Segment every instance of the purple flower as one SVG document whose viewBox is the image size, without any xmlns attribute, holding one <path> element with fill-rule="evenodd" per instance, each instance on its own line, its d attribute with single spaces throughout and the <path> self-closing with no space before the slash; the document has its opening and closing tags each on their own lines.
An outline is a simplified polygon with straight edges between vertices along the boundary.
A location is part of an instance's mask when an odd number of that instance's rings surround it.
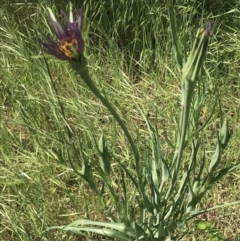
<svg viewBox="0 0 240 241">
<path fill-rule="evenodd" d="M 55 16 L 50 8 L 48 8 L 49 13 L 51 21 L 56 33 L 57 40 L 55 41 L 46 36 L 45 37 L 47 41 L 48 42 L 42 42 L 43 47 L 44 51 L 60 59 L 65 60 L 73 60 L 77 61 L 79 56 L 83 53 L 84 43 L 83 39 L 82 38 L 81 28 L 82 20 L 82 11 L 80 8 L 79 11 L 77 24 L 74 20 L 72 10 L 72 6 L 70 3 L 70 7 L 69 20 L 64 12 L 62 12 L 65 17 L 66 17 L 67 23 L 66 25 L 62 24 L 57 21 Z"/>
</svg>

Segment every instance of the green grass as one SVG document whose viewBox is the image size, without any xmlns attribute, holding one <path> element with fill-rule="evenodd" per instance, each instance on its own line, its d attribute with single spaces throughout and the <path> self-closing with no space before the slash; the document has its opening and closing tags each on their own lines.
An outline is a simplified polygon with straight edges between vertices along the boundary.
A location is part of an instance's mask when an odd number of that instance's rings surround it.
<svg viewBox="0 0 240 241">
<path fill-rule="evenodd" d="M 66 224 L 74 220 L 86 217 L 85 207 L 87 203 L 89 217 L 94 220 L 106 220 L 106 216 L 88 187 L 72 170 L 66 155 L 64 122 L 58 104 L 60 100 L 64 108 L 66 117 L 72 128 L 75 135 L 73 140 L 82 151 L 87 158 L 97 160 L 94 139 L 98 140 L 103 132 L 111 149 L 131 171 L 131 154 L 125 137 L 109 113 L 78 78 L 70 71 L 67 64 L 46 56 L 51 75 L 49 74 L 37 40 L 39 30 L 46 33 L 49 31 L 46 7 L 53 5 L 48 1 L 27 1 L 23 3 L 4 0 L 0 10 L 1 21 L 0 26 L 0 86 L 1 110 L 0 123 L 1 127 L 0 144 L 0 221 L 0 240 L 68 240 L 81 240 L 80 238 L 68 233 L 58 231 L 44 232 L 48 226 Z M 173 150 L 166 140 L 165 131 L 170 141 L 175 142 L 180 107 L 180 77 L 174 60 L 169 23 L 165 4 L 157 1 L 101 1 L 72 2 L 75 8 L 84 7 L 84 24 L 85 54 L 88 59 L 91 75 L 96 84 L 114 106 L 123 119 L 138 144 L 142 156 L 148 156 L 148 135 L 147 128 L 137 106 L 142 108 L 153 123 L 156 118 L 165 159 L 173 155 Z M 222 166 L 239 162 L 240 152 L 240 116 L 239 112 L 240 100 L 240 34 L 240 14 L 238 1 L 195 1 L 181 0 L 175 6 L 178 34 L 183 52 L 189 53 L 194 35 L 198 27 L 203 25 L 208 18 L 216 23 L 205 63 L 205 74 L 203 80 L 210 94 L 201 117 L 204 121 L 210 114 L 213 97 L 217 95 L 221 104 L 221 113 L 217 107 L 211 123 L 206 129 L 206 150 L 213 150 L 216 137 L 215 128 L 219 129 L 221 114 L 229 120 L 233 132 L 233 136 L 221 163 Z M 220 208 L 198 217 L 210 223 L 224 236 L 225 240 L 240 240 L 240 215 L 239 206 Z M 236 171 L 216 185 L 203 201 L 203 209 L 229 202 L 239 201 L 240 171 Z M 197 225 L 191 224 L 191 232 L 185 240 L 206 240 L 211 238 L 210 232 L 198 229 Z M 53 7 L 58 13 L 61 8 L 65 11 L 68 0 Z M 118 164 L 113 164 L 114 180 L 118 181 Z M 59 98 L 57 99 L 52 85 L 51 77 L 57 89 Z M 81 168 L 81 163 L 75 163 L 76 167 Z M 70 156 L 74 150 L 69 146 Z M 131 185 L 127 189 L 131 193 Z"/>
</svg>

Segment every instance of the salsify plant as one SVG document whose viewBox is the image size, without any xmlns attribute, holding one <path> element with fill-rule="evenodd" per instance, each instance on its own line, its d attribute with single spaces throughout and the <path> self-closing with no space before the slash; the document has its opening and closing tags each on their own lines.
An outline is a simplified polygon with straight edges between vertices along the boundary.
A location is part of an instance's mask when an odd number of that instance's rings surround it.
<svg viewBox="0 0 240 241">
<path fill-rule="evenodd" d="M 151 124 L 141 109 L 138 108 L 146 123 L 151 144 L 151 156 L 147 159 L 151 162 L 146 165 L 139 153 L 138 147 L 134 140 L 125 123 L 108 100 L 98 89 L 89 74 L 87 61 L 84 55 L 84 42 L 82 36 L 82 10 L 79 10 L 77 24 L 73 16 L 71 3 L 69 18 L 65 15 L 67 19 L 67 24 L 60 23 L 54 15 L 51 9 L 49 9 L 50 18 L 56 33 L 55 41 L 45 35 L 42 44 L 44 51 L 60 59 L 68 61 L 70 67 L 85 83 L 91 91 L 109 111 L 123 131 L 129 143 L 133 157 L 134 170 L 130 172 L 121 161 L 112 154 L 103 135 L 100 139 L 96 151 L 99 156 L 99 163 L 93 163 L 98 168 L 93 168 L 93 164 L 82 155 L 80 158 L 76 155 L 77 160 L 81 159 L 83 168 L 79 171 L 68 151 L 68 147 L 66 143 L 66 151 L 72 168 L 89 186 L 99 200 L 110 222 L 82 219 L 64 226 L 53 226 L 48 229 L 60 229 L 90 238 L 89 234 L 93 233 L 121 241 L 136 240 L 180 240 L 187 232 L 187 224 L 189 220 L 206 211 L 200 210 L 198 205 L 208 190 L 225 175 L 238 167 L 240 165 L 233 165 L 223 169 L 218 169 L 222 154 L 229 141 L 231 134 L 227 120 L 223 121 L 222 128 L 216 133 L 216 148 L 211 158 L 210 164 L 205 161 L 204 141 L 200 134 L 205 128 L 211 119 L 211 114 L 205 123 L 199 124 L 200 113 L 203 106 L 205 96 L 198 81 L 201 79 L 204 60 L 213 28 L 213 22 L 207 22 L 204 28 L 197 30 L 192 49 L 186 63 L 183 62 L 176 30 L 172 2 L 166 1 L 169 17 L 176 62 L 181 75 L 181 89 L 182 93 L 179 126 L 177 127 L 178 137 L 175 146 L 175 151 L 171 160 L 164 160 L 161 149 L 161 145 L 157 128 Z M 119 187 L 115 186 L 112 179 L 111 166 L 114 159 L 120 166 Z M 73 134 L 70 126 L 66 124 L 66 130 L 70 141 Z M 130 194 L 127 190 L 126 179 L 134 188 L 134 192 Z M 191 146 L 191 156 L 184 155 L 185 149 Z M 104 198 L 105 193 L 109 194 L 111 201 L 110 205 Z M 64 119 L 64 109 L 60 100 L 59 103 Z M 71 148 L 77 148 L 75 142 L 71 142 Z M 183 169 L 181 164 L 187 162 L 188 166 Z M 102 185 L 97 182 L 95 176 L 101 179 Z M 117 193 L 121 185 L 122 197 Z"/>
</svg>

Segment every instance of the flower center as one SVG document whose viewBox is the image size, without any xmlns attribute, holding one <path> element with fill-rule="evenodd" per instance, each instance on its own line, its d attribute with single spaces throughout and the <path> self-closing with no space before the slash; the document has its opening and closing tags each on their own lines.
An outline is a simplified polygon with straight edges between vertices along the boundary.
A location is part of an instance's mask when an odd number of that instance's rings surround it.
<svg viewBox="0 0 240 241">
<path fill-rule="evenodd" d="M 75 57 L 78 51 L 78 40 L 75 38 L 71 39 L 62 39 L 59 44 L 59 49 L 67 58 L 72 59 Z"/>
</svg>

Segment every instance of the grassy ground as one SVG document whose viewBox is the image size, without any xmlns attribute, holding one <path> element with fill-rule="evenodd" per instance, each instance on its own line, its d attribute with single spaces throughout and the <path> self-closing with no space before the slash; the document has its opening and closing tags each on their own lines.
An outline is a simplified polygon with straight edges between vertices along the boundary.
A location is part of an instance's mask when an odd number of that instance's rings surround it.
<svg viewBox="0 0 240 241">
<path fill-rule="evenodd" d="M 98 203 L 86 185 L 71 169 L 65 154 L 63 121 L 51 81 L 52 77 L 68 120 L 74 130 L 76 136 L 75 140 L 82 149 L 87 158 L 94 158 L 96 152 L 94 141 L 104 133 L 113 151 L 128 166 L 131 161 L 131 156 L 122 131 L 116 125 L 109 113 L 89 91 L 80 79 L 76 78 L 65 63 L 47 57 L 47 65 L 43 58 L 38 41 L 38 29 L 45 33 L 49 31 L 46 7 L 51 6 L 57 13 L 61 9 L 66 9 L 67 0 L 56 5 L 44 0 L 38 2 L 27 0 L 23 2 L 2 0 L 0 28 L 1 69 L 0 74 L 1 124 L 0 147 L 0 221 L 0 240 L 68 240 L 82 240 L 78 237 L 64 232 L 44 232 L 48 226 L 66 224 L 74 220 L 85 217 L 85 203 L 88 203 L 90 219 L 105 220 L 105 216 Z M 170 140 L 174 141 L 180 107 L 180 85 L 179 74 L 175 65 L 171 41 L 167 11 L 164 3 L 156 1 L 93 1 L 73 1 L 74 8 L 84 6 L 84 39 L 86 40 L 85 53 L 88 59 L 92 77 L 100 88 L 122 116 L 129 129 L 136 139 L 139 135 L 140 149 L 144 150 L 148 135 L 143 119 L 136 107 L 140 106 L 148 115 L 150 120 L 154 120 L 157 111 L 157 119 L 166 159 L 172 155 L 172 148 L 167 144 L 164 133 L 165 130 Z M 212 94 L 219 95 L 222 113 L 230 122 L 234 134 L 222 161 L 222 166 L 239 162 L 240 152 L 240 114 L 239 110 L 240 102 L 240 14 L 238 1 L 196 1 L 180 0 L 175 6 L 177 21 L 178 35 L 186 52 L 189 51 L 196 29 L 204 24 L 206 19 L 212 19 L 215 23 L 214 35 L 211 40 L 205 65 L 205 75 L 206 86 Z M 240 215 L 239 206 L 232 206 L 213 211 L 199 218 L 208 221 L 212 226 L 207 230 L 199 230 L 195 224 L 191 226 L 192 232 L 186 240 L 211 240 L 210 229 L 223 235 L 225 240 L 240 240 Z M 236 171 L 216 185 L 203 202 L 205 208 L 239 200 L 240 172 Z M 220 114 L 217 110 L 206 132 L 207 140 L 206 149 L 212 149 L 215 138 L 215 128 L 219 128 Z M 202 118 L 209 115 L 212 103 L 209 97 Z M 112 169 L 116 171 L 116 181 L 118 168 L 115 164 Z"/>
</svg>

